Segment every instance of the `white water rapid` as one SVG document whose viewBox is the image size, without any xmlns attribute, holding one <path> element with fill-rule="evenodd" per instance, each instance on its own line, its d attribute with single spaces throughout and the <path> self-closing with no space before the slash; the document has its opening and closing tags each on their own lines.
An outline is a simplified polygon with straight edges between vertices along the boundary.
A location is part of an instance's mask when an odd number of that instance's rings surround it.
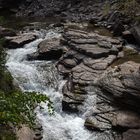
<svg viewBox="0 0 140 140">
<path fill-rule="evenodd" d="M 37 117 L 43 127 L 43 140 L 95 140 L 96 136 L 92 133 L 84 128 L 84 119 L 82 118 L 83 114 L 79 115 L 73 114 L 68 114 L 62 111 L 61 102 L 62 104 L 62 96 L 61 89 L 64 83 L 64 82 L 57 73 L 54 62 L 46 61 L 27 61 L 27 54 L 30 54 L 36 51 L 37 47 L 38 44 L 44 39 L 60 36 L 60 34 L 54 31 L 46 31 L 45 35 L 44 37 L 44 32 L 36 31 L 36 32 L 39 36 L 40 37 L 36 40 L 26 45 L 22 48 L 14 49 L 7 50 L 8 58 L 6 65 L 8 69 L 11 73 L 15 80 L 15 81 L 23 91 L 33 91 L 40 92 L 49 96 L 51 100 L 54 104 L 55 114 L 51 116 L 48 113 L 47 108 L 47 104 L 43 104 L 41 105 L 45 108 L 43 110 L 37 109 Z"/>
</svg>

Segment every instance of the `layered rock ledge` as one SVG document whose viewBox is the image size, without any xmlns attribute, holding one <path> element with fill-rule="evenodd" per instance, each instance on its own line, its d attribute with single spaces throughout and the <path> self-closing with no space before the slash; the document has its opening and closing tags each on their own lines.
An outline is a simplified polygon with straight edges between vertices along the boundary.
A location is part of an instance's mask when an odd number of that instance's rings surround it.
<svg viewBox="0 0 140 140">
<path fill-rule="evenodd" d="M 58 71 L 67 79 L 67 83 L 63 86 L 63 100 L 62 104 L 65 111 L 73 111 L 75 112 L 80 111 L 80 106 L 83 105 L 89 93 L 86 88 L 90 86 L 96 90 L 96 106 L 93 105 L 93 109 L 91 109 L 90 114 L 86 116 L 85 126 L 89 129 L 96 131 L 101 132 L 111 131 L 111 133 L 117 133 L 117 135 L 113 134 L 114 139 L 129 140 L 128 133 L 131 138 L 138 138 L 140 137 L 138 133 L 139 129 L 139 123 L 140 117 L 138 109 L 139 109 L 139 100 L 140 86 L 138 81 L 140 80 L 140 64 L 132 62 L 127 62 L 121 65 L 113 67 L 110 65 L 118 58 L 122 52 L 123 46 L 121 40 L 114 38 L 102 36 L 94 33 L 88 33 L 84 31 L 74 30 L 68 29 L 63 35 L 63 39 L 62 41 L 67 47 L 68 50 L 59 60 L 57 64 Z"/>
<path fill-rule="evenodd" d="M 39 43 L 38 47 L 38 51 L 32 54 L 29 54 L 28 57 L 29 60 L 39 59 L 40 60 L 58 60 L 65 52 L 66 50 L 67 52 L 67 48 L 62 44 L 61 45 L 61 41 L 62 37 L 60 35 L 60 37 L 49 39 L 47 39 L 43 41 L 40 43 Z"/>
<path fill-rule="evenodd" d="M 26 34 L 18 34 L 14 36 L 10 37 L 9 36 L 5 37 L 6 41 L 7 41 L 6 46 L 7 48 L 12 49 L 23 47 L 24 45 L 29 43 L 35 40 L 37 36 L 34 34 L 30 34 L 24 33 Z"/>
<path fill-rule="evenodd" d="M 139 107 L 140 97 L 139 99 L 140 89 L 139 81 L 140 79 L 140 64 L 130 61 L 123 64 L 107 69 L 98 80 L 96 83 L 100 89 L 97 93 L 96 109 L 92 109 L 92 115 L 88 117 L 87 118 L 85 124 L 86 127 L 93 130 L 103 131 L 108 130 L 112 130 L 116 131 L 121 134 L 122 134 L 121 140 L 139 139 L 140 138 L 140 134 L 138 133 L 140 129 L 140 124 L 139 126 L 140 120 Z"/>
<path fill-rule="evenodd" d="M 118 58 L 119 52 L 121 52 L 123 48 L 121 40 L 114 38 L 99 35 L 95 33 L 89 33 L 85 31 L 69 29 L 63 34 L 63 38 L 62 42 L 67 46 L 68 51 L 63 55 L 57 64 L 58 71 L 63 75 L 68 78 L 68 80 L 63 89 L 64 96 L 63 101 L 63 109 L 65 110 L 69 109 L 75 111 L 77 110 L 77 106 L 83 102 L 87 95 L 87 91 L 84 88 L 88 86 L 94 84 L 103 72 Z"/>
</svg>

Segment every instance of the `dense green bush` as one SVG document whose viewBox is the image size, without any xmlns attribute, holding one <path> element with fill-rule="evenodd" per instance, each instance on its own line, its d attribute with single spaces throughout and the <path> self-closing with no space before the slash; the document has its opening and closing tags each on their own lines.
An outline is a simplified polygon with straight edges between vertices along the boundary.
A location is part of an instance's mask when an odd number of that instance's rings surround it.
<svg viewBox="0 0 140 140">
<path fill-rule="evenodd" d="M 48 106 L 51 113 L 52 108 L 52 104 L 48 97 L 42 94 L 38 94 L 34 92 L 30 92 L 22 93 L 20 91 L 16 91 L 10 94 L 6 94 L 2 92 L 0 92 L 0 120 L 1 124 L 6 124 L 11 123 L 16 126 L 17 126 L 21 124 L 26 124 L 31 127 L 34 125 L 35 121 L 36 115 L 34 111 L 34 110 L 39 103 L 48 101 Z"/>
</svg>

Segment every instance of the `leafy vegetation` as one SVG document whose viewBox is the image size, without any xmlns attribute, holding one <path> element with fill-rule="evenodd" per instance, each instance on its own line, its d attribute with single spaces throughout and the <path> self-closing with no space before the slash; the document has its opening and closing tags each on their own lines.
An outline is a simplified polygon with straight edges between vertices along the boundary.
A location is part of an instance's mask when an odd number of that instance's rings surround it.
<svg viewBox="0 0 140 140">
<path fill-rule="evenodd" d="M 26 124 L 31 127 L 36 124 L 33 122 L 35 122 L 36 115 L 34 111 L 34 110 L 39 103 L 48 101 L 49 109 L 50 110 L 52 110 L 52 107 L 51 102 L 48 97 L 42 94 L 38 94 L 34 92 L 28 93 L 29 92 L 24 93 L 24 94 L 19 91 L 16 91 L 10 94 L 6 94 L 2 92 L 0 92 L 0 122 L 2 122 L 2 124 L 6 124 L 11 123 L 16 126 L 20 125 L 21 124 Z"/>
</svg>

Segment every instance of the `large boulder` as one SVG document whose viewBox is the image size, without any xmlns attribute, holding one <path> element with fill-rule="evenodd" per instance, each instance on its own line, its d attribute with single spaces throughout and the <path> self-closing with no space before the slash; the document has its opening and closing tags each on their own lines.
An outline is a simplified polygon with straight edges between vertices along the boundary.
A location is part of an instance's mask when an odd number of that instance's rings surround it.
<svg viewBox="0 0 140 140">
<path fill-rule="evenodd" d="M 104 109 L 103 111 L 100 105 L 100 108 L 97 104 L 97 108 L 99 108 L 95 111 L 94 109 L 92 115 L 87 117 L 86 121 L 85 122 L 85 126 L 89 129 L 91 130 L 102 131 L 110 130 L 119 131 L 122 133 L 130 129 L 140 129 L 140 115 L 132 111 L 128 110 L 124 110 L 120 108 L 115 107 L 112 107 L 112 110 L 108 105 L 108 109 L 107 107 L 104 107 Z M 104 106 L 105 106 L 105 102 L 104 101 Z M 113 104 L 111 105 L 113 106 Z"/>
<path fill-rule="evenodd" d="M 40 43 L 39 43 L 38 47 L 37 52 L 34 53 L 30 55 L 28 55 L 28 59 L 30 60 L 34 59 L 45 60 L 58 60 L 63 54 L 63 52 L 64 54 L 66 50 L 67 52 L 67 48 L 65 46 L 61 45 L 61 39 L 63 38 L 59 37 L 58 38 L 54 38 L 48 39 L 45 40 Z"/>
<path fill-rule="evenodd" d="M 5 38 L 7 41 L 6 47 L 10 49 L 13 49 L 23 47 L 24 45 L 29 43 L 35 40 L 36 39 L 36 35 L 32 34 L 22 34 L 18 35 L 10 37 L 5 37 Z"/>
<path fill-rule="evenodd" d="M 98 84 L 101 88 L 104 91 L 108 92 L 109 96 L 112 96 L 114 100 L 114 101 L 119 102 L 119 104 L 123 103 L 122 104 L 127 106 L 127 108 L 131 108 L 134 110 L 135 110 L 139 111 L 140 105 L 140 68 L 140 64 L 130 61 L 118 66 L 117 66 L 114 68 L 109 69 L 108 71 L 104 73 L 98 82 Z"/>
<path fill-rule="evenodd" d="M 98 89 L 96 93 L 97 95 L 95 101 L 96 99 L 96 107 L 93 106 L 93 108 L 91 111 L 90 115 L 86 117 L 85 125 L 88 129 L 100 132 L 107 131 L 114 131 L 121 135 L 120 136 L 119 140 L 140 139 L 139 131 L 140 129 L 140 114 L 139 110 L 140 106 L 140 87 L 139 83 L 140 77 L 140 64 L 130 61 L 125 63 L 111 68 L 111 67 L 106 70 L 98 79 L 95 83 L 99 87 L 93 86 Z"/>
</svg>

